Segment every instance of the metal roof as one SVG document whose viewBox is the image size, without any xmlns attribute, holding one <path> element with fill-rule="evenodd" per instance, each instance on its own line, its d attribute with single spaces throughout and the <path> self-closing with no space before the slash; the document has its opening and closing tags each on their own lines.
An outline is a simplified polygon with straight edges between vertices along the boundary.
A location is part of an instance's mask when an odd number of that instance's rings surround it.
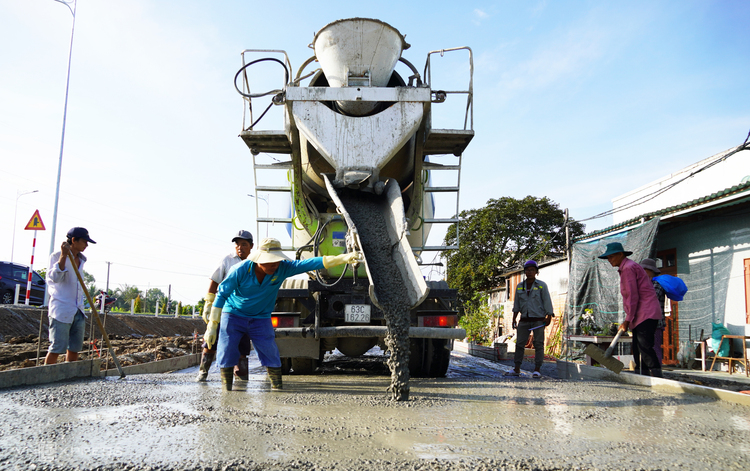
<svg viewBox="0 0 750 471">
<path fill-rule="evenodd" d="M 609 227 L 580 236 L 574 239 L 574 242 L 595 238 L 613 232 L 624 229 L 651 219 L 655 217 L 659 217 L 663 218 L 677 215 L 678 213 L 693 212 L 697 212 L 708 209 L 708 205 L 711 209 L 728 204 L 737 204 L 739 198 L 747 199 L 750 198 L 750 181 L 744 182 L 709 195 L 680 204 L 647 213 Z M 733 196 L 737 197 L 727 200 Z"/>
</svg>

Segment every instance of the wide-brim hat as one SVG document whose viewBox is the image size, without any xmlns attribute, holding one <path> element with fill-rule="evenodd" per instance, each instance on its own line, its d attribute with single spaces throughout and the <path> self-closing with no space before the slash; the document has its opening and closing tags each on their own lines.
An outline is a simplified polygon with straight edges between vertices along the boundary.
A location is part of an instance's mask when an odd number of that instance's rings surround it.
<svg viewBox="0 0 750 471">
<path fill-rule="evenodd" d="M 654 260 L 650 258 L 646 258 L 640 262 L 641 267 L 645 269 L 650 270 L 656 274 L 657 275 L 661 273 L 659 269 L 657 268 L 655 260 Z"/>
<path fill-rule="evenodd" d="M 260 264 L 269 263 L 273 263 L 285 260 L 290 261 L 290 260 L 282 251 L 280 242 L 274 238 L 264 238 L 260 243 L 257 249 L 252 252 L 248 258 L 252 261 Z"/>
<path fill-rule="evenodd" d="M 607 244 L 605 253 L 597 257 L 601 259 L 606 259 L 610 255 L 622 252 L 626 256 L 632 255 L 632 251 L 625 251 L 621 243 L 617 242 Z"/>
</svg>

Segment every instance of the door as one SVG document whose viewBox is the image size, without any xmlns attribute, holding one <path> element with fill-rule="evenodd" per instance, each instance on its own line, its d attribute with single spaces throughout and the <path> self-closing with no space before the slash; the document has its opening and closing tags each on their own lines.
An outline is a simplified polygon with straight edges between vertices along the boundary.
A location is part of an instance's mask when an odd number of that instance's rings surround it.
<svg viewBox="0 0 750 471">
<path fill-rule="evenodd" d="M 664 331 L 662 348 L 663 354 L 663 359 L 662 363 L 665 365 L 673 365 L 677 364 L 677 354 L 679 350 L 679 319 L 678 302 L 668 300 L 671 306 L 671 314 L 666 317 L 666 325 Z M 662 260 L 661 274 L 665 274 L 677 276 L 676 255 L 676 249 L 666 249 L 668 250 L 658 251 L 656 257 Z"/>
</svg>

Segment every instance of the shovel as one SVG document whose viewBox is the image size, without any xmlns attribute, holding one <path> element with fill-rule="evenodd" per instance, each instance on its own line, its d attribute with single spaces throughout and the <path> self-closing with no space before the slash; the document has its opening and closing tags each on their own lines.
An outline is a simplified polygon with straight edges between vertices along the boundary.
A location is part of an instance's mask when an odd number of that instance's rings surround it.
<svg viewBox="0 0 750 471">
<path fill-rule="evenodd" d="M 113 349 L 108 336 L 101 321 L 96 309 L 95 304 L 85 285 L 84 281 L 79 272 L 76 261 L 71 252 L 68 253 L 70 262 L 73 268 L 82 289 L 88 301 L 90 307 L 90 311 L 100 331 L 101 332 L 114 363 L 117 369 L 120 374 L 120 378 L 125 378 L 125 374 Z"/>
<path fill-rule="evenodd" d="M 603 366 L 618 374 L 621 372 L 624 366 L 622 362 L 612 357 L 613 350 L 620 337 L 624 330 L 619 330 L 608 348 L 604 352 L 594 344 L 589 344 L 583 352 Z"/>
</svg>

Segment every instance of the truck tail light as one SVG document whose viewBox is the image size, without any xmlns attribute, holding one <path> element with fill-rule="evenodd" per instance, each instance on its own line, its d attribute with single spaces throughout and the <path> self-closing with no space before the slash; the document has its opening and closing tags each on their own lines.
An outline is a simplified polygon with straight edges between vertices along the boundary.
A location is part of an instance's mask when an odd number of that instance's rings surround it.
<svg viewBox="0 0 750 471">
<path fill-rule="evenodd" d="M 278 328 L 295 327 L 296 322 L 298 318 L 295 316 L 271 316 L 272 325 L 274 328 Z"/>
<path fill-rule="evenodd" d="M 428 316 L 423 316 L 419 317 L 419 323 L 418 323 L 420 327 L 455 327 L 457 324 L 457 315 L 430 315 Z"/>
</svg>

